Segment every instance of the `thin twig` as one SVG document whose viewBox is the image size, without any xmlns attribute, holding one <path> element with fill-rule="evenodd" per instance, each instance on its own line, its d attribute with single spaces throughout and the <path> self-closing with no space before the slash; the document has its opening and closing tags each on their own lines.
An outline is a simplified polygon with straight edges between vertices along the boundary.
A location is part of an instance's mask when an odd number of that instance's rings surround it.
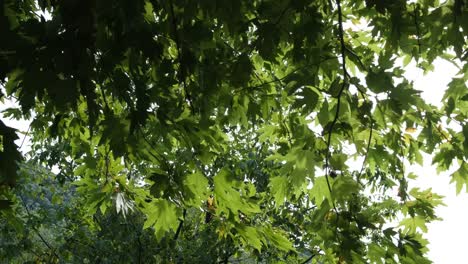
<svg viewBox="0 0 468 264">
<path fill-rule="evenodd" d="M 324 62 L 332 59 L 336 59 L 338 57 L 326 57 L 321 60 L 321 61 L 314 63 L 307 64 L 297 68 L 286 75 L 280 78 L 274 76 L 274 80 L 264 82 L 255 86 L 249 86 L 235 91 L 249 90 L 253 90 L 269 84 L 274 83 L 280 82 L 289 77 L 293 74 L 305 68 L 318 65 Z"/>
<path fill-rule="evenodd" d="M 109 165 L 110 161 L 109 156 L 110 152 L 110 148 L 107 148 L 105 155 L 105 184 L 107 184 L 109 177 Z"/>
<path fill-rule="evenodd" d="M 288 142 L 290 147 L 292 147 L 293 143 L 292 144 L 292 139 L 291 134 L 289 128 L 284 119 L 282 121 L 287 134 Z"/>
<path fill-rule="evenodd" d="M 417 17 L 417 12 L 420 10 L 416 7 L 419 5 L 415 4 L 414 7 L 414 20 L 416 31 L 416 35 L 418 47 L 418 53 L 420 56 L 421 52 L 421 47 L 420 36 L 420 32 L 419 25 Z"/>
<path fill-rule="evenodd" d="M 162 158 L 157 156 L 157 155 L 152 152 L 152 150 L 157 149 L 146 137 L 144 133 L 141 128 L 139 128 L 139 132 L 140 132 L 145 142 L 151 147 L 151 151 L 148 151 L 149 154 L 159 162 L 161 163 L 163 162 Z"/>
<path fill-rule="evenodd" d="M 277 20 L 272 24 L 276 26 L 278 23 L 279 25 L 279 23 L 287 11 L 288 11 L 290 7 L 289 3 L 282 11 L 277 19 Z"/>
<path fill-rule="evenodd" d="M 176 242 L 180 234 L 181 230 L 183 226 L 184 221 L 186 216 L 186 210 L 184 207 L 183 211 L 183 215 L 182 219 L 179 220 L 179 224 L 173 239 L 174 244 Z"/>
<path fill-rule="evenodd" d="M 101 86 L 99 86 L 100 91 L 103 98 L 103 99 L 105 106 L 106 110 L 110 112 L 110 108 L 108 103 L 104 92 Z"/>
<path fill-rule="evenodd" d="M 439 126 L 431 125 L 434 126 L 436 129 L 445 140 L 449 143 L 452 141 L 443 133 L 444 132 L 440 130 Z"/>
<path fill-rule="evenodd" d="M 312 254 L 311 256 L 301 263 L 301 264 L 305 264 L 312 260 L 316 255 L 317 254 Z"/>
<path fill-rule="evenodd" d="M 28 127 L 28 128 L 25 134 L 24 135 L 23 139 L 19 148 L 20 149 L 22 148 L 27 136 L 28 136 L 29 132 L 31 128 L 31 123 Z"/>
<path fill-rule="evenodd" d="M 350 48 L 346 47 L 346 51 L 350 53 L 353 57 L 357 59 L 359 64 L 361 64 L 358 66 L 361 66 L 364 70 L 368 71 L 368 69 L 362 61 L 360 57 L 352 50 Z"/>
<path fill-rule="evenodd" d="M 370 129 L 369 136 L 365 154 L 361 169 L 358 176 L 358 180 L 360 178 L 362 174 L 365 167 L 366 161 L 367 163 L 368 154 L 370 149 L 371 141 L 372 141 L 373 127 L 374 123 L 372 119 L 371 118 Z"/>
<path fill-rule="evenodd" d="M 36 233 L 40 239 L 45 245 L 52 253 L 53 255 L 57 257 L 58 260 L 60 260 L 60 258 L 58 254 L 56 252 L 55 248 L 52 247 L 45 239 L 41 234 L 37 228 L 33 225 L 31 225 L 32 228 Z M 33 217 L 32 216 L 27 205 L 26 204 L 22 196 L 20 194 L 19 197 L 22 202 L 23 206 L 24 206 L 29 217 Z"/>
</svg>

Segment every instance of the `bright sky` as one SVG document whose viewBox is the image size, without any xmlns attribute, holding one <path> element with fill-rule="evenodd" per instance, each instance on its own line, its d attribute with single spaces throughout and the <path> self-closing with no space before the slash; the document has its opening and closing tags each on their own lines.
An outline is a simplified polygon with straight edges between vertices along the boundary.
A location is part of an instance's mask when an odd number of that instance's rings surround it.
<svg viewBox="0 0 468 264">
<path fill-rule="evenodd" d="M 428 233 L 424 236 L 430 241 L 429 250 L 429 258 L 436 264 L 459 264 L 467 263 L 466 258 L 466 247 L 468 244 L 468 195 L 463 189 L 460 195 L 456 196 L 455 187 L 450 181 L 449 172 L 442 173 L 437 175 L 435 166 L 431 166 L 431 160 L 430 155 L 424 155 L 424 166 L 410 166 L 409 171 L 415 172 L 419 179 L 410 183 L 410 187 L 418 187 L 422 189 L 432 188 L 435 193 L 445 196 L 444 202 L 448 206 L 437 208 L 436 214 L 444 220 L 428 224 Z M 458 72 L 457 68 L 449 62 L 442 60 L 436 60 L 434 64 L 436 70 L 425 75 L 411 63 L 406 68 L 406 77 L 414 81 L 414 85 L 415 89 L 423 91 L 422 96 L 426 101 L 439 106 L 445 90 L 452 77 Z M 23 121 L 8 120 L 1 118 L 8 125 L 24 132 L 28 130 L 29 125 L 29 121 Z M 0 105 L 0 111 L 15 105 L 7 101 Z M 30 150 L 27 140 L 21 151 L 25 152 Z M 17 145 L 21 145 L 24 136 L 20 136 L 20 139 L 16 141 Z M 450 170 L 452 172 L 457 168 L 455 167 Z"/>
<path fill-rule="evenodd" d="M 445 196 L 444 201 L 447 206 L 437 208 L 436 214 L 444 220 L 428 224 L 428 233 L 424 236 L 430 241 L 429 250 L 429 258 L 436 264 L 459 264 L 468 263 L 466 258 L 468 241 L 468 196 L 464 188 L 457 197 L 454 184 L 449 184 L 450 180 L 450 173 L 459 167 L 451 168 L 450 172 L 445 172 L 437 175 L 435 166 L 431 166 L 431 159 L 430 155 L 424 155 L 424 166 L 412 166 L 409 170 L 415 172 L 420 178 L 411 184 L 422 189 L 431 188 L 436 193 Z M 413 80 L 415 89 L 423 91 L 422 96 L 424 100 L 437 106 L 442 105 L 441 101 L 445 90 L 452 77 L 457 74 L 458 70 L 454 65 L 444 60 L 439 59 L 434 62 L 435 70 L 425 75 L 418 69 L 411 64 L 406 68 L 406 77 Z"/>
</svg>

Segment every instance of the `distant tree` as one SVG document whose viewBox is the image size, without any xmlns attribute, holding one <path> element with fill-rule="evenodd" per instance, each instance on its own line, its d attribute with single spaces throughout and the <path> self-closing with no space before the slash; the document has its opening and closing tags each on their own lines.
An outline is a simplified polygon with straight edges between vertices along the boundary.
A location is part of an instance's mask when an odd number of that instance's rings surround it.
<svg viewBox="0 0 468 264">
<path fill-rule="evenodd" d="M 433 162 L 442 171 L 457 163 L 458 169 L 451 176 L 459 191 L 468 184 L 468 90 L 466 85 L 468 78 L 468 7 L 464 0 L 368 1 L 321 0 L 315 1 L 266 0 L 198 1 L 63 0 L 5 0 L 0 3 L 0 100 L 14 100 L 20 106 L 3 111 L 5 117 L 31 119 L 32 151 L 22 158 L 14 143 L 18 136 L 0 120 L 0 171 L 1 257 L 14 261 L 97 263 L 139 262 L 198 263 L 258 262 L 321 263 L 428 263 L 426 243 L 421 234 L 427 230 L 426 224 L 437 219 L 433 209 L 442 203 L 441 197 L 428 190 L 408 189 L 408 178 L 417 177 L 405 171 L 405 162 L 422 164 L 422 152 L 433 154 Z M 404 75 L 406 65 L 413 61 L 425 71 L 431 71 L 437 57 L 454 62 L 461 71 L 448 85 L 441 109 L 426 103 Z M 450 129 L 449 124 L 457 124 L 461 129 Z M 11 251 L 20 246 L 28 252 Z"/>
</svg>

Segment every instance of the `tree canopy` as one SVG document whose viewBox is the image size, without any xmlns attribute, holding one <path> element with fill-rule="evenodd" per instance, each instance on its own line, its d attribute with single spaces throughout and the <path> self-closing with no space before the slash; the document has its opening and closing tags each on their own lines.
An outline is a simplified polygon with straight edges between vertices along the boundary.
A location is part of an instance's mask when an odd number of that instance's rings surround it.
<svg viewBox="0 0 468 264">
<path fill-rule="evenodd" d="M 416 0 L 318 0 L 314 1 L 292 0 L 166 0 L 63 0 L 5 0 L 0 3 L 0 100 L 14 100 L 18 106 L 3 111 L 4 117 L 30 120 L 31 151 L 23 156 L 14 141 L 23 136 L 0 120 L 0 189 L 1 239 L 0 258 L 15 262 L 98 263 L 210 263 L 247 262 L 280 263 L 428 263 L 426 241 L 422 236 L 429 222 L 438 220 L 433 208 L 443 203 L 441 197 L 429 190 L 408 189 L 408 180 L 420 176 L 408 173 L 404 164 L 422 163 L 422 152 L 433 154 L 433 162 L 442 171 L 455 164 L 458 169 L 450 176 L 459 192 L 468 185 L 468 43 L 468 6 L 465 0 Z M 432 71 L 434 60 L 439 58 L 453 62 L 460 70 L 447 87 L 441 108 L 426 103 L 405 75 L 405 66 L 412 62 L 425 71 Z"/>
</svg>

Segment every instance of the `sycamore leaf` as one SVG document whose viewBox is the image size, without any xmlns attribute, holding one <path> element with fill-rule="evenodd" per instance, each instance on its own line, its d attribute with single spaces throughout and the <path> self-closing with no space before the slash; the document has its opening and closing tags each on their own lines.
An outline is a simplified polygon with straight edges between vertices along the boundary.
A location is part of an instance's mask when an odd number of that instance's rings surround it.
<svg viewBox="0 0 468 264">
<path fill-rule="evenodd" d="M 464 162 L 463 162 L 458 170 L 454 172 L 451 176 L 451 180 L 450 183 L 456 182 L 456 193 L 459 194 L 465 184 L 466 190 L 468 193 L 468 163 Z"/>
<path fill-rule="evenodd" d="M 251 199 L 248 198 L 247 195 L 241 195 L 241 191 L 243 184 L 235 179 L 229 170 L 223 168 L 214 178 L 213 176 L 215 196 L 217 201 L 218 207 L 217 212 L 222 212 L 226 213 L 230 216 L 234 217 L 234 219 L 239 220 L 238 213 L 241 212 L 244 214 L 249 215 L 249 214 L 261 212 L 261 211 L 257 203 Z"/>
<path fill-rule="evenodd" d="M 258 229 L 243 224 L 240 224 L 236 225 L 236 230 L 237 230 L 244 241 L 245 244 L 251 246 L 256 249 L 256 250 L 261 251 L 262 245 L 264 242 L 260 234 L 257 230 Z"/>
<path fill-rule="evenodd" d="M 155 15 L 153 13 L 153 6 L 150 1 L 146 1 L 144 7 L 145 10 L 144 17 L 147 22 L 155 22 Z"/>
<path fill-rule="evenodd" d="M 302 191 L 302 187 L 305 187 L 307 173 L 306 170 L 300 168 L 297 168 L 293 169 L 290 175 L 290 181 L 292 190 L 291 191 L 295 194 L 297 194 Z"/>
<path fill-rule="evenodd" d="M 385 262 L 385 256 L 387 252 L 386 249 L 381 247 L 376 244 L 370 243 L 369 246 L 369 252 L 370 260 L 374 261 L 371 263 L 377 263 L 384 264 Z"/>
<path fill-rule="evenodd" d="M 1 215 L 17 219 L 25 232 L 3 232 L 5 241 L 24 241 L 31 245 L 29 252 L 0 251 L 0 259 L 16 264 L 31 252 L 43 252 L 44 245 L 37 243 L 37 235 L 31 227 L 37 226 L 55 248 L 63 248 L 63 219 L 74 219 L 83 225 L 66 225 L 76 241 L 76 252 L 61 254 L 67 262 L 78 262 L 105 241 L 110 245 L 108 262 L 127 262 L 128 252 L 142 252 L 154 262 L 176 262 L 215 263 L 229 255 L 228 261 L 302 263 L 311 256 L 315 263 L 426 263 L 424 244 L 415 233 L 425 229 L 425 221 L 436 220 L 435 207 L 442 201 L 429 191 L 412 190 L 408 197 L 403 165 L 423 161 L 422 151 L 431 154 L 439 170 L 448 170 L 456 160 L 462 165 L 451 177 L 458 193 L 468 185 L 468 111 L 466 25 L 464 1 L 386 1 L 382 0 L 348 1 L 336 2 L 332 11 L 327 1 L 205 1 L 93 1 L 6 1 L 2 6 L 0 65 L 0 100 L 16 101 L 18 111 L 7 111 L 8 118 L 34 119 L 29 134 L 33 140 L 31 158 L 38 167 L 42 164 L 60 169 L 61 186 L 41 179 L 37 173 L 22 168 L 21 187 L 13 189 L 20 155 L 14 142 L 16 132 L 0 123 L 0 209 L 13 205 Z M 439 107 L 427 105 L 412 85 L 409 68 L 415 65 L 425 70 L 433 69 L 439 57 L 451 62 L 460 69 L 449 85 Z M 408 218 L 401 221 L 405 236 L 383 229 L 394 217 L 402 214 Z M 340 47 L 340 17 L 356 25 L 345 31 L 345 46 Z M 31 216 L 17 204 L 15 195 L 25 189 Z M 330 173 L 329 186 L 326 177 L 315 177 L 325 162 L 339 177 Z M 112 206 L 125 215 L 134 207 L 143 213 L 118 220 Z M 59 210 L 49 210 L 51 193 L 61 204 Z M 183 214 L 184 221 L 176 240 L 168 234 L 176 230 Z M 459 123 L 463 130 L 437 127 L 446 123 Z M 351 166 L 351 159 L 364 161 L 364 170 L 357 174 L 361 166 Z M 60 188 L 72 185 L 68 196 L 59 198 Z M 216 220 L 202 225 L 200 220 L 216 213 Z M 389 194 L 400 184 L 399 198 Z M 146 235 L 153 232 L 162 243 Z M 60 261 L 51 256 L 46 256 L 49 262 Z M 146 230 L 136 229 L 142 221 Z M 132 228 L 122 228 L 122 220 Z"/>
<path fill-rule="evenodd" d="M 393 88 L 392 80 L 389 73 L 386 72 L 382 70 L 375 72 L 372 71 L 367 74 L 366 79 L 366 80 L 370 90 L 376 93 L 379 93 L 389 91 Z"/>
<path fill-rule="evenodd" d="M 202 200 L 204 200 L 207 195 L 207 191 L 208 181 L 204 175 L 200 172 L 195 172 L 195 173 L 187 175 L 184 180 L 184 187 L 186 196 L 185 203 L 188 205 L 199 206 Z"/>
<path fill-rule="evenodd" d="M 309 194 L 311 198 L 315 200 L 315 204 L 318 206 L 322 206 L 321 205 L 326 199 L 328 202 L 332 201 L 331 195 L 326 181 L 326 177 L 324 176 L 320 176 L 322 177 L 317 177 L 314 179 L 313 186 L 309 191 Z M 330 184 L 332 184 L 333 179 L 330 179 Z"/>
<path fill-rule="evenodd" d="M 316 91 L 316 90 L 310 87 L 305 86 L 302 89 L 296 96 L 296 100 L 292 107 L 295 108 L 300 108 L 304 114 L 308 114 L 314 111 L 317 104 L 318 103 L 319 95 Z"/>
<path fill-rule="evenodd" d="M 412 105 L 416 104 L 417 101 L 416 101 L 419 96 L 419 94 L 422 92 L 412 89 L 403 83 L 404 84 L 399 84 L 398 86 L 393 88 L 390 93 L 390 99 L 397 104 L 399 108 L 403 109 L 407 109 Z"/>
<path fill-rule="evenodd" d="M 259 130 L 260 134 L 259 139 L 260 142 L 274 141 L 276 137 L 277 130 L 278 130 L 277 126 L 273 125 L 265 125 Z"/>
<path fill-rule="evenodd" d="M 287 177 L 282 176 L 278 176 L 270 179 L 270 184 L 269 184 L 272 195 L 273 193 L 274 200 L 277 206 L 281 206 L 284 203 L 288 193 L 288 181 Z"/>
<path fill-rule="evenodd" d="M 467 92 L 466 85 L 466 81 L 462 78 L 453 78 L 451 82 L 448 84 L 448 88 L 445 92 L 443 97 L 442 100 L 444 100 L 450 97 L 454 99 L 457 99 L 468 93 Z"/>
<path fill-rule="evenodd" d="M 344 176 L 340 176 L 335 179 L 333 183 L 332 189 L 336 199 L 341 200 L 345 200 L 345 202 L 348 198 L 352 197 L 353 194 L 357 194 L 359 191 L 359 185 L 353 178 Z"/>
<path fill-rule="evenodd" d="M 263 232 L 268 242 L 272 244 L 277 248 L 284 251 L 293 251 L 295 250 L 291 241 L 287 238 L 285 233 L 280 230 L 271 228 L 272 227 L 268 227 L 263 229 Z"/>
<path fill-rule="evenodd" d="M 165 236 L 166 232 L 171 230 L 176 231 L 179 222 L 178 219 L 178 210 L 174 204 L 164 199 L 159 199 L 147 205 L 145 209 L 145 213 L 147 214 L 147 218 L 144 224 L 143 228 L 153 227 L 155 231 L 156 239 L 160 240 Z"/>
<path fill-rule="evenodd" d="M 331 118 L 331 112 L 329 109 L 329 104 L 327 100 L 325 99 L 322 104 L 321 108 L 317 115 L 319 121 L 323 128 L 324 127 L 328 124 L 328 123 Z"/>
<path fill-rule="evenodd" d="M 348 166 L 344 163 L 347 161 L 348 156 L 345 154 L 334 154 L 330 159 L 330 164 L 333 169 L 341 171 L 346 169 L 347 167 Z"/>
<path fill-rule="evenodd" d="M 0 151 L 0 186 L 5 185 L 14 186 L 18 177 L 17 172 L 19 168 L 18 165 L 22 158 L 21 154 L 18 150 L 16 145 L 14 142 L 18 137 L 16 134 L 14 129 L 7 126 L 0 120 L 0 136 L 2 145 Z"/>
<path fill-rule="evenodd" d="M 420 216 L 414 216 L 416 217 L 411 217 L 403 219 L 400 223 L 399 226 L 403 226 L 404 227 L 404 231 L 405 233 L 408 232 L 411 234 L 417 233 L 416 232 L 418 228 L 422 231 L 425 232 L 427 232 L 427 228 L 425 219 Z"/>
</svg>

